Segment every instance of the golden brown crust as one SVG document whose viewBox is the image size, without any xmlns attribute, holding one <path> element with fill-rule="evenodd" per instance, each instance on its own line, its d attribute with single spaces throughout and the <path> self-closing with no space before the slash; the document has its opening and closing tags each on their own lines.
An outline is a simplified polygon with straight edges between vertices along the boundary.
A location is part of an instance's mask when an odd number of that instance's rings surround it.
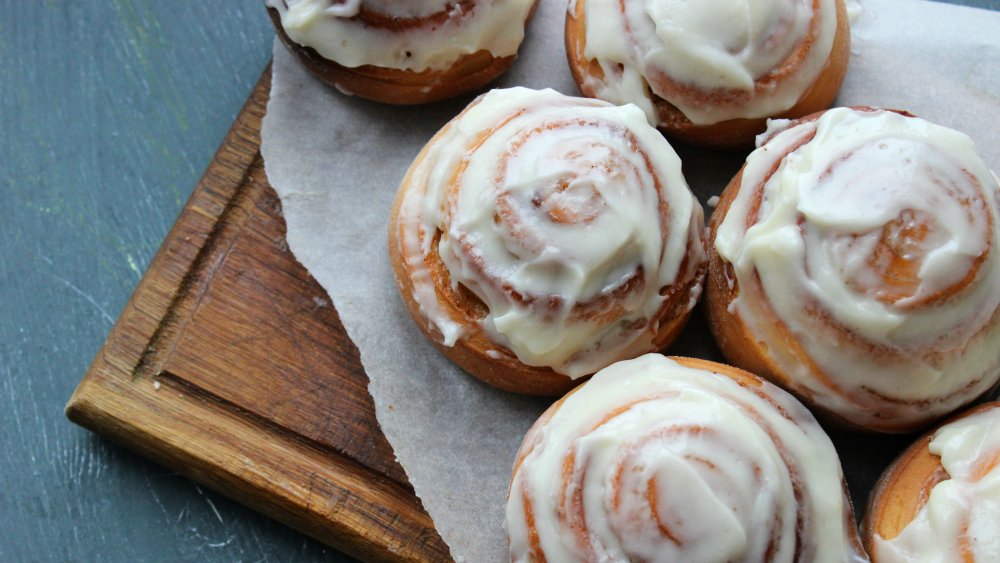
<svg viewBox="0 0 1000 563">
<path fill-rule="evenodd" d="M 583 382 L 586 378 L 572 379 L 547 367 L 530 366 L 523 363 L 509 350 L 491 339 L 479 323 L 487 314 L 485 306 L 473 293 L 462 286 L 454 290 L 447 270 L 436 251 L 424 259 L 423 266 L 431 273 L 438 301 L 445 315 L 454 320 L 461 319 L 463 333 L 452 347 L 441 343 L 442 335 L 433 328 L 414 297 L 413 275 L 412 268 L 407 265 L 401 208 L 407 190 L 413 189 L 413 173 L 426 156 L 429 147 L 445 134 L 455 121 L 461 118 L 461 113 L 433 137 L 418 155 L 403 180 L 391 210 L 388 238 L 390 259 L 400 293 L 407 310 L 418 326 L 439 351 L 464 370 L 483 381 L 502 390 L 531 395 L 548 396 L 559 396 Z M 694 286 L 701 283 L 702 276 L 699 272 L 681 285 L 673 286 L 657 317 L 659 324 L 652 341 L 656 349 L 662 349 L 676 339 L 690 316 L 688 299 Z M 699 270 L 704 271 L 703 263 Z"/>
<path fill-rule="evenodd" d="M 794 384 L 793 378 L 777 365 L 769 352 L 769 346 L 782 346 L 806 365 L 812 366 L 812 372 L 822 375 L 822 370 L 816 367 L 795 336 L 782 327 L 760 330 L 772 330 L 765 334 L 753 334 L 732 306 L 740 291 L 730 264 L 721 257 L 714 246 L 719 227 L 740 191 L 745 164 L 723 191 L 716 207 L 709 220 L 709 267 L 705 282 L 705 310 L 709 328 L 727 361 L 762 376 L 792 393 L 809 406 L 818 418 L 834 425 L 856 431 L 898 433 L 913 431 L 926 426 L 928 422 L 901 424 L 887 418 L 876 426 L 863 426 L 852 422 L 840 415 L 822 407 L 798 385 Z M 820 111 L 794 120 L 790 126 L 819 119 L 825 111 Z M 862 112 L 881 111 L 875 107 L 857 106 L 851 109 Z M 902 110 L 885 110 L 909 117 L 914 115 Z M 759 200 L 749 210 L 755 215 Z M 761 186 L 747 186 L 747 189 L 759 189 Z M 988 390 L 981 397 L 989 395 L 993 390 Z"/>
<path fill-rule="evenodd" d="M 734 274 L 726 271 L 732 267 L 722 259 L 714 245 L 719 226 L 726 215 L 740 189 L 743 173 L 743 167 L 722 192 L 718 204 L 709 221 L 709 267 L 705 282 L 705 310 L 709 327 L 721 351 L 728 362 L 763 377 L 794 394 L 809 405 L 820 418 L 854 430 L 865 430 L 865 428 L 852 424 L 839 416 L 816 406 L 814 401 L 795 392 L 788 377 L 771 359 L 764 342 L 750 331 L 739 316 L 731 312 L 731 304 L 737 297 L 739 288 L 735 284 Z M 815 119 L 819 114 L 808 116 L 802 120 Z M 782 345 L 792 345 L 788 342 Z"/>
<path fill-rule="evenodd" d="M 404 305 L 418 327 L 438 350 L 464 370 L 490 385 L 508 391 L 532 395 L 553 396 L 562 394 L 581 383 L 584 379 L 573 380 L 548 368 L 528 366 L 522 363 L 511 353 L 503 347 L 493 343 L 475 321 L 483 315 L 477 310 L 483 306 L 470 292 L 451 291 L 446 270 L 436 272 L 436 290 L 441 304 L 450 318 L 465 318 L 466 333 L 451 347 L 441 344 L 441 334 L 433 329 L 415 299 L 412 276 L 405 259 L 403 224 L 400 220 L 400 210 L 406 191 L 411 184 L 413 171 L 426 156 L 429 147 L 449 129 L 450 123 L 433 137 L 421 151 L 402 182 L 391 210 L 388 236 L 390 260 Z M 501 357 L 491 357 L 490 352 Z"/>
<path fill-rule="evenodd" d="M 718 230 L 740 190 L 745 164 L 725 188 L 709 221 L 709 267 L 705 282 L 705 311 L 709 327 L 719 347 L 727 361 L 759 375 L 794 394 L 809 406 L 817 417 L 841 427 L 861 431 L 873 431 L 868 428 L 854 424 L 836 414 L 816 405 L 812 398 L 799 393 L 783 370 L 772 360 L 763 337 L 753 334 L 739 316 L 732 312 L 732 303 L 740 292 L 730 265 L 722 259 L 715 247 L 715 242 Z M 780 337 L 776 338 L 784 347 L 798 347 L 790 338 Z M 800 122 L 816 120 L 824 112 L 817 112 L 801 118 Z"/>
<path fill-rule="evenodd" d="M 517 56 L 496 57 L 484 50 L 462 56 L 449 69 L 417 71 L 384 68 L 367 64 L 356 68 L 346 67 L 321 56 L 313 49 L 296 43 L 288 37 L 281 25 L 280 14 L 273 8 L 268 8 L 269 15 L 281 41 L 314 76 L 343 92 L 382 103 L 397 105 L 415 105 L 443 100 L 476 90 L 488 84 L 508 70 Z M 528 16 L 529 22 L 537 6 L 537 1 Z"/>
<path fill-rule="evenodd" d="M 654 95 L 653 99 L 659 121 L 658 128 L 666 135 L 688 143 L 714 148 L 748 148 L 753 146 L 755 136 L 766 129 L 766 118 L 729 120 L 714 124 L 699 126 L 692 123 L 672 104 Z M 796 118 L 825 109 L 830 106 L 838 93 L 846 73 L 850 56 L 850 30 L 844 0 L 836 0 L 837 25 L 833 46 L 825 66 L 816 80 L 793 107 L 772 118 Z M 583 94 L 590 97 L 596 97 L 596 93 L 588 84 L 602 80 L 604 75 L 598 63 L 585 57 L 586 39 L 585 0 L 575 3 L 575 13 L 567 16 L 565 28 L 565 40 L 570 69 L 577 84 Z"/>
<path fill-rule="evenodd" d="M 889 540 L 897 537 L 914 518 L 929 499 L 930 493 L 934 486 L 949 478 L 938 457 L 929 452 L 929 445 L 935 434 L 941 427 L 966 417 L 994 408 L 1000 408 L 1000 402 L 995 401 L 982 404 L 950 418 L 922 436 L 902 453 L 884 472 L 869 496 L 869 502 L 862 521 L 861 530 L 864 545 L 874 562 L 879 561 L 874 541 L 876 536 Z"/>
</svg>

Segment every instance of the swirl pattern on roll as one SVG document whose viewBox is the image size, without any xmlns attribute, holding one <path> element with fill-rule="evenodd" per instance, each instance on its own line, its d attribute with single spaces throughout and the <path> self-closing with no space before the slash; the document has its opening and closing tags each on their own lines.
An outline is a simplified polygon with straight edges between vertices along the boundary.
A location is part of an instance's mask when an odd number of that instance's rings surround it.
<svg viewBox="0 0 1000 563">
<path fill-rule="evenodd" d="M 939 458 L 946 477 L 921 495 L 925 503 L 897 537 L 889 539 L 875 537 L 873 557 L 883 563 L 905 563 L 911 561 L 945 561 L 954 560 L 984 562 L 995 560 L 1000 553 L 1000 492 L 1000 403 L 994 403 L 991 407 L 947 424 L 936 431 L 929 445 L 929 452 Z"/>
<path fill-rule="evenodd" d="M 864 561 L 853 522 L 853 513 L 845 494 L 839 460 L 832 444 L 810 413 L 788 393 L 745 372 L 703 360 L 670 359 L 654 353 L 607 367 L 544 414 L 526 436 L 516 461 L 505 515 L 511 561 Z"/>
<path fill-rule="evenodd" d="M 353 68 L 365 65 L 416 71 L 447 69 L 462 56 L 485 50 L 497 57 L 514 56 L 524 36 L 524 24 L 536 0 L 411 0 L 404 2 L 389 0 L 266 0 L 265 4 L 279 12 L 283 29 L 295 43 L 315 49 L 320 55 L 343 66 Z"/>
<path fill-rule="evenodd" d="M 832 51 L 837 29 L 837 0 L 787 0 L 691 2 L 679 0 L 644 0 L 624 2 L 617 0 L 576 0 L 570 6 L 570 18 L 581 11 L 586 21 L 586 48 L 583 56 L 599 64 L 603 77 L 582 86 L 587 93 L 614 103 L 634 103 L 643 108 L 652 123 L 657 123 L 656 97 L 679 109 L 693 124 L 704 125 L 740 118 L 760 118 L 779 114 L 793 107 L 824 69 Z"/>
<path fill-rule="evenodd" d="M 400 238 L 419 311 L 449 347 L 474 325 L 528 366 L 545 366 L 573 378 L 591 373 L 619 359 L 638 355 L 661 347 L 657 332 L 667 308 L 689 312 L 700 294 L 705 259 L 703 213 L 681 174 L 679 158 L 636 107 L 615 107 L 601 101 L 568 97 L 551 90 L 494 90 L 478 99 L 430 142 L 411 170 L 399 212 Z M 457 316 L 442 305 L 442 286 L 472 293 L 482 306 Z"/>
<path fill-rule="evenodd" d="M 777 367 L 779 383 L 854 424 L 887 431 L 909 430 L 955 409 L 989 390 L 1000 378 L 1000 234 L 997 221 L 1000 183 L 977 155 L 972 141 L 966 135 L 908 115 L 869 108 L 836 108 L 814 118 L 791 122 L 773 122 L 765 143 L 747 158 L 738 192 L 718 228 L 714 246 L 725 265 L 725 275 L 737 295 L 729 306 Z"/>
</svg>

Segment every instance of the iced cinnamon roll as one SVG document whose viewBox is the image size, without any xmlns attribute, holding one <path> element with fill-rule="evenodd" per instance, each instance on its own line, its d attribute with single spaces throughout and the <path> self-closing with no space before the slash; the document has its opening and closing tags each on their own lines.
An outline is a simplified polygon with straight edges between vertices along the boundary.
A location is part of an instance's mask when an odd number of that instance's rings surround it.
<svg viewBox="0 0 1000 563">
<path fill-rule="evenodd" d="M 907 449 L 885 473 L 873 492 L 865 518 L 864 539 L 874 561 L 887 563 L 921 561 L 990 562 L 1000 557 L 1000 427 L 1000 403 L 994 402 L 976 407 L 925 436 Z"/>
<path fill-rule="evenodd" d="M 707 298 L 710 326 L 729 362 L 772 379 L 811 405 L 849 425 L 884 432 L 903 432 L 919 428 L 983 395 L 1000 380 L 1000 233 L 998 211 L 1000 184 L 981 159 L 967 135 L 903 113 L 869 108 L 839 108 L 796 121 L 776 121 L 725 191 L 711 222 L 712 240 Z"/>
<path fill-rule="evenodd" d="M 264 0 L 281 41 L 313 74 L 345 93 L 391 104 L 418 104 L 448 98 L 483 87 L 508 69 L 515 58 L 537 0 Z"/>
<path fill-rule="evenodd" d="M 663 348 L 678 334 L 700 294 L 706 259 L 702 210 L 682 177 L 679 158 L 635 106 L 618 107 L 596 100 L 568 97 L 556 92 L 515 88 L 493 91 L 479 98 L 448 124 L 421 151 L 400 186 L 388 227 L 390 256 L 404 303 L 418 325 L 447 356 L 478 378 L 506 390 L 536 394 L 561 394 L 580 379 L 618 360 Z"/>
<path fill-rule="evenodd" d="M 619 104 L 634 103 L 643 109 L 651 122 L 668 135 L 688 142 L 715 147 L 751 146 L 755 135 L 764 130 L 766 117 L 800 117 L 828 107 L 837 94 L 845 74 L 850 52 L 850 32 L 843 0 L 728 0 L 720 2 L 695 2 L 676 0 L 571 0 L 566 23 L 566 46 L 571 70 L 583 94 Z"/>
<path fill-rule="evenodd" d="M 851 562 L 867 560 L 860 545 L 837 454 L 830 440 L 807 409 L 786 392 L 742 370 L 707 361 L 651 354 L 612 365 L 548 409 L 528 432 L 517 455 L 508 496 L 505 523 L 512 562 L 631 561 Z"/>
</svg>

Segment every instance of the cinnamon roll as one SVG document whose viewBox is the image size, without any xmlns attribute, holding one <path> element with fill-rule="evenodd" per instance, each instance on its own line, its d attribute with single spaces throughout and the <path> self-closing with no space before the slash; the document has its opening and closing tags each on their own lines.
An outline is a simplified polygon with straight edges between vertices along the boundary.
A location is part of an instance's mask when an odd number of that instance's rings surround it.
<svg viewBox="0 0 1000 563">
<path fill-rule="evenodd" d="M 875 562 L 946 561 L 979 562 L 996 561 L 1000 553 L 1000 419 L 1000 403 L 994 402 L 974 408 L 923 437 L 905 451 L 884 474 L 872 494 L 864 525 L 864 540 Z"/>
<path fill-rule="evenodd" d="M 478 89 L 505 72 L 513 62 L 537 0 L 264 0 L 280 39 L 313 74 L 345 93 L 389 104 L 416 104 L 440 100 Z"/>
<path fill-rule="evenodd" d="M 799 117 L 824 109 L 834 100 L 846 72 L 850 51 L 850 31 L 843 0 L 727 0 L 720 2 L 695 2 L 675 0 L 571 0 L 566 21 L 566 48 L 572 72 L 583 94 L 619 104 L 634 103 L 645 111 L 650 121 L 668 135 L 692 143 L 715 147 L 751 146 L 755 135 L 764 130 L 766 117 Z"/>
<path fill-rule="evenodd" d="M 710 326 L 729 362 L 764 376 L 847 425 L 885 432 L 903 432 L 919 428 L 986 393 L 1000 380 L 1000 233 L 998 226 L 1000 183 L 977 154 L 967 135 L 900 112 L 863 108 L 839 108 L 796 121 L 776 121 L 725 191 L 710 224 L 712 241 L 707 297 Z"/>
<path fill-rule="evenodd" d="M 702 209 L 687 186 L 675 152 L 635 106 L 615 107 L 603 101 L 568 97 L 551 90 L 514 88 L 486 93 L 445 126 L 421 151 L 401 184 L 389 223 L 389 252 L 402 297 L 416 323 L 446 355 L 471 374 L 502 389 L 531 394 L 562 394 L 580 378 L 617 361 L 665 347 L 679 332 L 699 296 L 706 263 Z"/>
<path fill-rule="evenodd" d="M 778 562 L 805 561 L 865 561 L 837 454 L 827 435 L 806 408 L 784 391 L 745 371 L 712 362 L 650 354 L 608 367 L 548 409 L 527 433 L 515 461 L 508 497 L 505 523 L 512 561 L 674 561 L 697 562 L 717 561 Z"/>
</svg>

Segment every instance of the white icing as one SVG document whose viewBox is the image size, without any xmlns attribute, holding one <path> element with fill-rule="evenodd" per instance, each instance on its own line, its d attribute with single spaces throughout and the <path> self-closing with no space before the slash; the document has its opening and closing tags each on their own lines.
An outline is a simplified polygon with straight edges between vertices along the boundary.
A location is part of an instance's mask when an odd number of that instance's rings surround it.
<svg viewBox="0 0 1000 563">
<path fill-rule="evenodd" d="M 912 425 L 947 413 L 989 389 L 1000 377 L 1000 232 L 992 202 L 1000 189 L 966 135 L 922 120 L 884 111 L 866 112 L 838 107 L 812 122 L 775 124 L 760 139 L 768 141 L 748 157 L 740 191 L 719 228 L 715 245 L 721 257 L 732 264 L 740 290 L 732 309 L 761 341 L 780 342 L 774 324 L 785 323 L 820 372 L 814 372 L 785 346 L 769 346 L 771 357 L 791 379 L 792 388 L 856 424 L 877 427 L 884 421 L 899 426 Z M 891 244 L 917 267 L 916 288 L 893 297 L 893 288 L 884 284 L 874 253 L 880 241 Z M 778 170 L 764 182 L 762 201 L 751 225 L 745 224 L 756 189 L 776 165 Z M 979 273 L 951 299 L 934 297 L 950 291 L 974 269 Z M 846 339 L 829 326 L 833 320 L 858 339 Z M 912 234 L 923 225 L 928 229 L 922 242 Z"/>
<path fill-rule="evenodd" d="M 633 103 L 644 109 L 652 124 L 658 122 L 650 92 L 676 106 L 693 124 L 706 125 L 737 118 L 760 118 L 779 114 L 793 106 L 821 73 L 831 52 L 836 32 L 836 0 L 820 0 L 818 13 L 813 13 L 813 0 L 640 0 L 622 3 L 617 0 L 579 0 L 585 2 L 586 41 L 585 58 L 599 62 L 605 78 L 592 84 L 598 97 L 617 104 Z M 785 79 L 775 82 L 760 80 L 784 65 L 800 44 L 810 38 L 812 18 L 818 18 L 814 45 L 807 53 L 800 69 Z M 699 93 L 693 96 L 669 91 L 660 85 L 660 75 L 679 85 L 694 88 Z M 714 91 L 726 91 L 741 101 L 713 101 L 705 97 Z"/>
<path fill-rule="evenodd" d="M 520 452 L 525 455 L 512 480 L 505 520 L 512 562 L 533 561 L 525 507 L 530 506 L 541 554 L 547 561 L 794 561 L 839 562 L 864 560 L 852 544 L 850 508 L 844 493 L 840 464 L 832 443 L 809 412 L 790 395 L 768 383 L 749 389 L 724 375 L 686 367 L 658 354 L 650 354 L 605 368 L 567 398 L 554 414 L 527 436 Z M 574 533 L 574 524 L 586 527 L 581 536 Z"/>
<path fill-rule="evenodd" d="M 423 259 L 428 253 L 438 252 L 454 283 L 470 289 L 490 309 L 481 326 L 492 340 L 509 349 L 526 365 L 547 366 L 572 377 L 587 375 L 619 359 L 652 351 L 659 309 L 665 300 L 659 290 L 695 281 L 693 291 L 699 291 L 704 260 L 702 211 L 681 174 L 680 161 L 670 146 L 634 106 L 617 107 L 595 100 L 568 97 L 556 92 L 515 88 L 493 91 L 479 98 L 432 140 L 410 174 L 409 187 L 400 206 L 400 219 L 404 232 L 401 243 L 413 281 L 415 300 L 431 325 L 441 332 L 444 344 L 451 346 L 462 335 L 460 325 L 442 308 Z M 431 245 L 437 231 L 442 233 L 438 247 Z M 575 306 L 590 303 L 584 314 Z M 610 297 L 618 289 L 625 295 Z"/>
<path fill-rule="evenodd" d="M 881 562 L 892 563 L 962 561 L 963 542 L 974 561 L 981 563 L 1000 561 L 1000 480 L 1000 407 L 994 407 L 944 426 L 936 432 L 929 446 L 931 453 L 940 456 L 942 465 L 950 478 L 934 486 L 926 503 L 899 535 L 891 540 L 875 537 L 875 552 Z"/>
<path fill-rule="evenodd" d="M 865 9 L 860 0 L 845 0 L 846 11 L 849 23 L 852 27 L 857 24 L 865 10 Z"/>
<path fill-rule="evenodd" d="M 313 48 L 322 56 L 343 66 L 352 68 L 367 65 L 396 69 L 418 71 L 447 69 L 463 56 L 484 50 L 496 57 L 514 56 L 524 36 L 524 25 L 535 0 L 481 0 L 469 3 L 461 3 L 451 0 L 265 0 L 265 4 L 279 12 L 283 29 L 292 40 L 301 45 Z M 428 18 L 442 13 L 442 22 L 403 29 L 385 29 L 367 25 L 357 17 L 362 9 L 394 19 Z"/>
</svg>

